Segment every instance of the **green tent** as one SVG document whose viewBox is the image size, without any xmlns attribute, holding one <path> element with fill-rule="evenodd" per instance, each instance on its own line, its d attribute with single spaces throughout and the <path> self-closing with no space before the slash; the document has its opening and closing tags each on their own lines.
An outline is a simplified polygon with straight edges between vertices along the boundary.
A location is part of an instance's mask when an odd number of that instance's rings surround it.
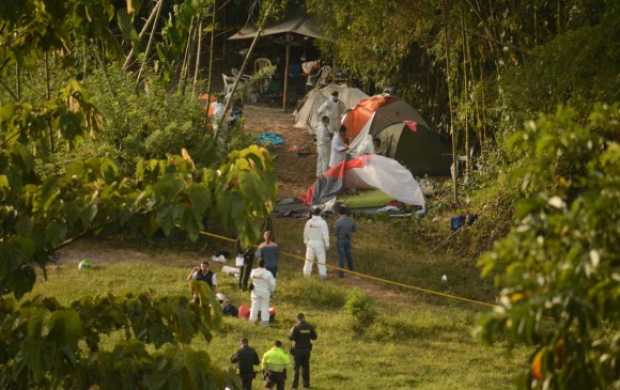
<svg viewBox="0 0 620 390">
<path fill-rule="evenodd" d="M 381 129 L 377 128 L 374 134 L 370 130 L 376 145 L 376 152 L 396 160 L 406 167 L 417 176 L 427 175 L 434 176 L 450 176 L 451 155 L 449 143 L 438 134 L 429 128 L 423 120 L 414 124 L 401 122 L 391 124 Z"/>
</svg>

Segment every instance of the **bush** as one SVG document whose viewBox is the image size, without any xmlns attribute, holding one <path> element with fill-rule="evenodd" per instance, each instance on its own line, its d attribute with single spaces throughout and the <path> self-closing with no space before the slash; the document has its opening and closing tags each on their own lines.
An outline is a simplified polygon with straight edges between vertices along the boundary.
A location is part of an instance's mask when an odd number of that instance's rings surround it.
<svg viewBox="0 0 620 390">
<path fill-rule="evenodd" d="M 281 289 L 279 294 L 282 299 L 297 305 L 321 308 L 326 308 L 337 309 L 342 308 L 345 302 L 345 294 L 342 288 L 312 279 L 305 278 L 301 279 L 297 279 L 286 282 L 285 286 Z"/>
<path fill-rule="evenodd" d="M 411 321 L 405 320 L 397 317 L 387 316 L 380 316 L 367 330 L 367 336 L 372 339 L 379 341 L 400 341 L 416 337 L 417 333 L 415 326 Z"/>
<path fill-rule="evenodd" d="M 377 312 L 375 306 L 375 301 L 366 294 L 366 293 L 359 289 L 354 289 L 348 296 L 345 305 L 346 312 L 351 315 L 351 328 L 358 334 L 363 334 L 374 322 L 377 316 Z"/>
</svg>

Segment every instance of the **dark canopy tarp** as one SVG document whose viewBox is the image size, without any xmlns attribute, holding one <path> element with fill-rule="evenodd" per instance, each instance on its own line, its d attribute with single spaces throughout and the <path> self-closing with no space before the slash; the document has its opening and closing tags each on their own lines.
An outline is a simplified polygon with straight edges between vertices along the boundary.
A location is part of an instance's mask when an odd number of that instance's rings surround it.
<svg viewBox="0 0 620 390">
<path fill-rule="evenodd" d="M 290 18 L 266 27 L 263 31 L 261 35 L 266 36 L 288 33 L 295 33 L 301 35 L 318 39 L 326 39 L 320 32 L 320 30 L 315 22 L 308 16 L 301 16 L 299 17 Z M 253 25 L 242 29 L 227 39 L 232 40 L 237 40 L 254 38 L 257 34 L 257 30 Z"/>
</svg>

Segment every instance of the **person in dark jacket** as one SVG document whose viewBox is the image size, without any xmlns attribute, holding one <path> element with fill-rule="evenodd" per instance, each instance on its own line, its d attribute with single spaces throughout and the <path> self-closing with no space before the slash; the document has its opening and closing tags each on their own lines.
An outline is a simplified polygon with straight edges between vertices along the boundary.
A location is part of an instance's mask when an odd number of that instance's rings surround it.
<svg viewBox="0 0 620 390">
<path fill-rule="evenodd" d="M 342 205 L 338 209 L 339 217 L 336 222 L 335 228 L 336 238 L 336 242 L 339 260 L 339 268 L 345 268 L 345 259 L 349 270 L 353 271 L 353 260 L 351 250 L 352 235 L 356 232 L 356 226 L 354 221 L 349 215 L 348 209 Z M 344 273 L 339 270 L 339 276 L 344 278 Z"/>
<path fill-rule="evenodd" d="M 291 329 L 289 337 L 294 343 L 292 350 L 294 357 L 294 375 L 292 387 L 293 389 L 297 389 L 299 381 L 299 374 L 300 370 L 303 370 L 302 374 L 304 386 L 304 388 L 310 388 L 310 356 L 312 348 L 312 341 L 317 339 L 317 334 L 313 326 L 305 321 L 305 317 L 303 313 L 299 313 L 297 316 L 298 323 Z"/>
<path fill-rule="evenodd" d="M 265 260 L 265 268 L 270 271 L 275 278 L 277 277 L 278 265 L 279 251 L 279 247 L 277 243 L 272 240 L 272 231 L 264 231 L 264 240 L 258 247 L 256 254 L 256 258 Z"/>
<path fill-rule="evenodd" d="M 240 348 L 236 353 L 232 355 L 231 360 L 232 363 L 237 363 L 243 390 L 252 390 L 252 382 L 255 376 L 254 366 L 260 364 L 260 361 L 258 355 L 254 349 L 248 345 L 248 338 L 242 338 Z"/>
<path fill-rule="evenodd" d="M 254 249 L 248 249 L 243 252 L 243 257 L 244 261 L 243 266 L 240 267 L 239 282 L 239 288 L 245 291 L 248 289 L 248 284 L 249 278 L 254 264 L 255 254 Z"/>
</svg>

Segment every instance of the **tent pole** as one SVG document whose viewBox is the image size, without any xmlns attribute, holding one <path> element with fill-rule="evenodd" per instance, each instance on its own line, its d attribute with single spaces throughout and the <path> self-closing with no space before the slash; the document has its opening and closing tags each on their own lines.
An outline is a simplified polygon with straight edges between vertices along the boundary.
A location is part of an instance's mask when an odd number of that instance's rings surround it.
<svg viewBox="0 0 620 390">
<path fill-rule="evenodd" d="M 289 72 L 290 54 L 290 47 L 289 40 L 290 36 L 287 34 L 286 38 L 287 44 L 286 42 L 285 57 L 285 65 L 283 79 L 283 87 L 282 108 L 285 112 L 287 105 L 288 87 Z"/>
</svg>

